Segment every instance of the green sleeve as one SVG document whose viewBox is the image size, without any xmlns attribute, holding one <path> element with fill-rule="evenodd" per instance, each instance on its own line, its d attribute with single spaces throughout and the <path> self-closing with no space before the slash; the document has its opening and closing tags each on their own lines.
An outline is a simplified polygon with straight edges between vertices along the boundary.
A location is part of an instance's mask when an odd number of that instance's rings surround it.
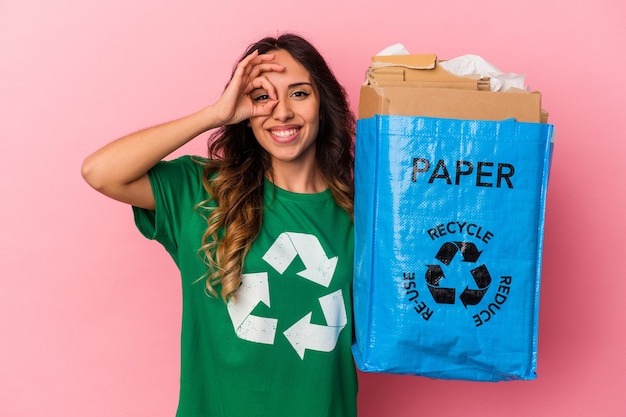
<svg viewBox="0 0 626 417">
<path fill-rule="evenodd" d="M 159 241 L 176 261 L 178 252 L 180 235 L 185 226 L 195 214 L 194 206 L 208 197 L 202 185 L 202 167 L 197 161 L 200 159 L 189 156 L 185 156 L 169 161 L 161 161 L 148 172 L 150 182 L 156 203 L 155 210 L 149 210 L 133 207 L 135 224 L 139 230 L 146 238 Z"/>
</svg>

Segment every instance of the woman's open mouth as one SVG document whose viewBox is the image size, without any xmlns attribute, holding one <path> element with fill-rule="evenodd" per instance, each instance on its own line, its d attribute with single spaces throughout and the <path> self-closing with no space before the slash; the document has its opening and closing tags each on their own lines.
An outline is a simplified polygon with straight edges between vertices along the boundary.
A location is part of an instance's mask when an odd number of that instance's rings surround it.
<svg viewBox="0 0 626 417">
<path fill-rule="evenodd" d="M 272 137 L 278 142 L 284 143 L 289 142 L 295 139 L 299 135 L 300 128 L 290 128 L 286 129 L 272 129 L 269 131 Z"/>
</svg>

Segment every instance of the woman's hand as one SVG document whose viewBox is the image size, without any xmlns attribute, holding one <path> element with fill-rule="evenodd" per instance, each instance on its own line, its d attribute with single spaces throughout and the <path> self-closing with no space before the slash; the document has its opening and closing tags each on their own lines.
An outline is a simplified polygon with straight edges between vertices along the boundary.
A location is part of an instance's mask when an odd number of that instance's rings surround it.
<svg viewBox="0 0 626 417">
<path fill-rule="evenodd" d="M 258 51 L 254 51 L 239 63 L 228 85 L 220 98 L 212 107 L 216 117 L 220 120 L 222 125 L 235 124 L 253 117 L 267 115 L 271 113 L 277 102 L 276 92 L 274 87 L 262 73 L 272 71 L 283 72 L 285 67 L 271 62 L 274 58 L 274 54 L 265 54 L 259 55 Z M 256 89 L 264 89 L 271 99 L 257 103 L 250 97 L 250 93 Z"/>
</svg>

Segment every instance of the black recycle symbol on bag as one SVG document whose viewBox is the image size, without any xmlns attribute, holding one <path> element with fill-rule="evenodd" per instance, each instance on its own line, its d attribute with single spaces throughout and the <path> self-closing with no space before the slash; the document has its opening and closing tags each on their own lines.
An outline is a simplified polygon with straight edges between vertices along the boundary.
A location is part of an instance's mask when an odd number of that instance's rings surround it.
<svg viewBox="0 0 626 417">
<path fill-rule="evenodd" d="M 462 258 L 462 262 L 473 263 L 477 263 L 482 251 L 478 251 L 477 247 L 471 242 L 446 242 L 440 248 L 435 258 L 448 267 L 458 253 L 461 255 L 456 258 L 458 259 Z M 436 264 L 434 265 L 427 265 L 428 268 L 425 277 L 430 292 L 435 302 L 442 304 L 454 304 L 456 299 L 456 288 L 451 288 L 441 287 L 440 284 L 442 279 L 446 278 L 441 265 Z M 464 306 L 472 305 L 476 305 L 480 302 L 487 291 L 491 282 L 491 277 L 485 264 L 481 264 L 470 271 L 477 288 L 472 290 L 467 286 L 459 297 Z"/>
</svg>

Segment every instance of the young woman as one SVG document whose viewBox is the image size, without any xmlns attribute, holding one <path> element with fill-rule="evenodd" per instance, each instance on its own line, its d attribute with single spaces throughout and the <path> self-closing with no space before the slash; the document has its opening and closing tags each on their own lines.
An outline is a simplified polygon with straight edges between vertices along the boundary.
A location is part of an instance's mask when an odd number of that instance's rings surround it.
<svg viewBox="0 0 626 417">
<path fill-rule="evenodd" d="M 354 120 L 344 91 L 317 50 L 303 38 L 289 33 L 275 38 L 265 38 L 250 46 L 235 69 L 228 85 L 217 102 L 188 116 L 123 137 L 97 151 L 85 160 L 81 171 L 86 181 L 103 194 L 133 206 L 136 225 L 145 236 L 161 243 L 180 269 L 183 289 L 183 315 L 181 345 L 181 383 L 177 416 L 210 417 L 356 417 L 356 377 L 350 347 L 352 341 L 351 288 L 353 253 L 353 186 L 352 181 Z M 168 161 L 162 159 L 201 133 L 212 129 L 207 158 L 187 156 Z"/>
</svg>

